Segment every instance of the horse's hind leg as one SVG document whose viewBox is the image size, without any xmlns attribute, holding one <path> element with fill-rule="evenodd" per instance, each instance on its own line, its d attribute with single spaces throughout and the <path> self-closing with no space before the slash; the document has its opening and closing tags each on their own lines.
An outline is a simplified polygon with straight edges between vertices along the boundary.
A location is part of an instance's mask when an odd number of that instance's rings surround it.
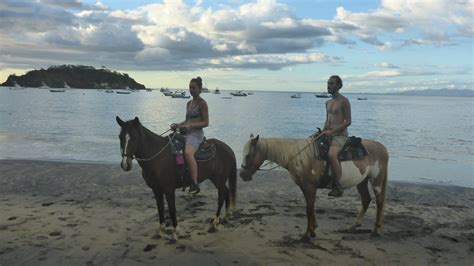
<svg viewBox="0 0 474 266">
<path fill-rule="evenodd" d="M 173 227 L 173 236 L 172 234 L 173 240 L 177 241 L 177 233 L 178 235 L 177 228 L 176 208 L 175 205 L 175 192 L 173 188 L 171 191 L 168 191 L 165 193 L 169 210 L 170 217 L 172 221 Z"/>
<path fill-rule="evenodd" d="M 215 217 L 213 221 L 212 225 L 209 229 L 208 232 L 215 232 L 220 222 L 220 215 L 222 207 L 225 201 L 226 209 L 227 210 L 228 210 L 230 205 L 229 196 L 229 189 L 224 185 L 222 185 L 216 189 L 218 189 L 218 206 Z"/>
<path fill-rule="evenodd" d="M 371 182 L 375 196 L 376 200 L 377 211 L 376 214 L 376 220 L 373 232 L 374 237 L 375 236 L 379 235 L 380 231 L 383 226 L 384 220 L 384 206 L 386 190 L 387 180 L 387 169 L 386 167 L 382 169 L 381 170 L 381 171 L 374 181 L 372 182 Z"/>
<path fill-rule="evenodd" d="M 223 196 L 225 205 L 225 211 L 226 211 L 225 215 L 225 219 L 227 219 L 230 217 L 231 213 L 231 207 L 230 190 L 225 184 L 222 186 L 223 194 L 224 192 Z"/>
<path fill-rule="evenodd" d="M 315 231 L 315 229 L 317 226 L 314 207 L 316 195 L 316 188 L 313 184 L 307 183 L 300 186 L 300 187 L 304 195 L 306 202 L 307 225 L 307 230 L 303 236 L 302 239 L 304 240 L 308 240 L 316 236 Z"/>
<path fill-rule="evenodd" d="M 368 189 L 368 177 L 361 182 L 361 183 L 357 185 L 357 189 L 360 195 L 361 199 L 362 207 L 357 217 L 355 223 L 348 229 L 351 231 L 355 231 L 356 228 L 361 226 L 362 220 L 364 217 L 369 205 L 371 201 L 371 198 Z"/>
<path fill-rule="evenodd" d="M 161 238 L 165 232 L 165 227 L 166 227 L 164 215 L 164 203 L 163 194 L 161 190 L 153 188 L 152 190 L 153 190 L 155 197 L 155 198 L 157 205 L 158 210 L 159 220 L 160 225 L 158 231 L 156 235 L 157 237 Z"/>
</svg>

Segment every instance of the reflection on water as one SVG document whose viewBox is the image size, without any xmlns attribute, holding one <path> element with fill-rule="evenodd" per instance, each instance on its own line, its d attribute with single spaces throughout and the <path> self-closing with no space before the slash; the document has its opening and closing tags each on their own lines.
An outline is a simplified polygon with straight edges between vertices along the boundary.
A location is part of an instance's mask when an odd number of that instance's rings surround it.
<svg viewBox="0 0 474 266">
<path fill-rule="evenodd" d="M 111 94 L 94 90 L 73 90 L 58 94 L 38 89 L 17 90 L 0 89 L 0 157 L 63 160 L 88 160 L 118 163 L 120 158 L 118 135 L 119 127 L 114 120 L 117 115 L 126 120 L 138 117 L 147 128 L 159 134 L 167 130 L 170 123 L 184 120 L 186 99 L 174 99 L 163 96 L 159 91 L 131 93 L 127 95 Z M 473 171 L 473 98 L 368 95 L 368 101 L 356 101 L 362 95 L 348 94 L 351 101 L 353 119 L 349 134 L 380 141 L 386 145 L 391 157 L 390 178 L 402 180 L 432 180 L 470 186 L 474 186 L 471 176 Z M 325 119 L 325 99 L 317 98 L 310 93 L 302 93 L 300 99 L 290 99 L 291 93 L 269 92 L 258 92 L 252 96 L 221 99 L 230 95 L 225 91 L 220 94 L 202 94 L 209 104 L 210 126 L 204 130 L 207 138 L 217 138 L 229 144 L 234 149 L 240 166 L 242 148 L 250 133 L 259 134 L 263 137 L 291 137 L 304 138 L 313 133 L 316 127 L 322 127 Z M 448 174 L 442 167 L 450 169 Z"/>
</svg>

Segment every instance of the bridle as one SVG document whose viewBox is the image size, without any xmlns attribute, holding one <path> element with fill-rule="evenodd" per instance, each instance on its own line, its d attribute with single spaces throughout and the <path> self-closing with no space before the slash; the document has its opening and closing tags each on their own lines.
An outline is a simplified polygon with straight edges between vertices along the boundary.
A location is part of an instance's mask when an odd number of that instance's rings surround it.
<svg viewBox="0 0 474 266">
<path fill-rule="evenodd" d="M 168 141 L 166 145 L 159 151 L 150 157 L 148 158 L 140 158 L 134 155 L 135 154 L 130 155 L 126 153 L 122 153 L 122 157 L 126 157 L 131 159 L 132 160 L 134 159 L 138 161 L 139 162 L 143 162 L 150 161 L 154 159 L 160 155 L 161 153 L 165 151 L 167 147 L 171 144 L 175 136 L 175 134 L 174 133 L 172 137 L 171 138 L 169 134 L 168 137 Z M 170 129 L 169 129 L 161 134 L 159 135 L 161 136 L 166 133 L 172 130 Z"/>
<path fill-rule="evenodd" d="M 274 163 L 270 161 L 260 166 L 256 171 L 270 171 L 275 169 L 282 166 L 278 165 L 277 165 L 269 169 L 260 169 L 272 163 Z M 298 155 L 306 149 L 312 144 L 310 143 L 309 143 L 306 145 L 295 154 L 292 156 L 290 158 L 288 162 L 290 162 L 294 159 L 295 159 L 297 155 Z M 313 139 L 313 141 L 319 139 L 323 134 L 321 133 L 317 135 L 314 134 L 309 137 Z M 245 170 L 247 170 L 251 169 L 251 167 L 243 166 L 245 165 L 241 164 L 241 168 Z M 268 144 L 267 140 L 265 140 L 266 146 L 266 152 L 268 155 Z"/>
<path fill-rule="evenodd" d="M 268 162 L 264 164 L 257 168 L 256 171 L 269 171 L 274 169 L 280 166 L 277 165 L 277 166 L 270 169 L 261 169 L 259 168 L 264 167 L 268 165 L 273 162 Z M 248 167 L 242 164 L 241 165 L 241 169 L 248 170 L 252 168 L 250 167 Z M 266 154 L 268 154 L 268 144 L 267 140 L 265 140 L 266 148 Z"/>
</svg>

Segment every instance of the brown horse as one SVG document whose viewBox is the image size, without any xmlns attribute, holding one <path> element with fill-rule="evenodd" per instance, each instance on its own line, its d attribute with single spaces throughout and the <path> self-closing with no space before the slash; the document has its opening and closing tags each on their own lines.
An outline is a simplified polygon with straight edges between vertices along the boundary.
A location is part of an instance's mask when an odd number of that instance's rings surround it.
<svg viewBox="0 0 474 266">
<path fill-rule="evenodd" d="M 326 161 L 314 159 L 317 152 L 313 144 L 313 138 L 303 139 L 260 138 L 251 136 L 244 147 L 243 158 L 240 175 L 244 181 L 250 181 L 253 175 L 260 167 L 265 160 L 272 161 L 288 170 L 294 182 L 299 186 L 303 193 L 306 201 L 307 227 L 302 239 L 309 239 L 316 236 L 314 231 L 317 226 L 314 207 L 317 188 L 326 188 L 322 178 L 326 165 Z M 376 199 L 377 210 L 375 226 L 373 232 L 377 236 L 383 225 L 383 212 L 387 181 L 388 161 L 389 157 L 386 148 L 379 142 L 368 140 L 362 141 L 369 154 L 361 160 L 345 161 L 341 162 L 342 170 L 341 186 L 345 189 L 356 185 L 361 198 L 362 207 L 355 222 L 349 229 L 354 230 L 359 227 L 371 200 L 368 188 L 368 182 L 371 183 Z"/>
<path fill-rule="evenodd" d="M 117 116 L 116 121 L 121 126 L 121 131 L 119 136 L 122 155 L 122 159 L 121 166 L 124 171 L 130 171 L 132 167 L 132 160 L 135 158 L 142 169 L 142 175 L 146 183 L 153 191 L 157 203 L 160 225 L 157 236 L 161 236 L 164 232 L 165 227 L 163 194 L 167 201 L 170 216 L 173 226 L 173 239 L 177 241 L 177 224 L 175 202 L 175 190 L 182 186 L 178 181 L 178 170 L 175 162 L 175 158 L 171 151 L 171 139 L 168 137 L 163 137 L 156 134 L 142 126 L 138 118 L 125 122 Z M 208 178 L 218 190 L 218 206 L 215 219 L 211 228 L 215 229 L 219 223 L 219 217 L 223 203 L 225 202 L 226 212 L 226 218 L 230 213 L 230 207 L 234 208 L 236 199 L 237 174 L 235 154 L 231 148 L 223 142 L 216 139 L 209 139 L 208 142 L 216 145 L 216 152 L 213 158 L 204 162 L 198 162 L 198 183 Z M 230 190 L 226 184 L 228 179 Z"/>
</svg>

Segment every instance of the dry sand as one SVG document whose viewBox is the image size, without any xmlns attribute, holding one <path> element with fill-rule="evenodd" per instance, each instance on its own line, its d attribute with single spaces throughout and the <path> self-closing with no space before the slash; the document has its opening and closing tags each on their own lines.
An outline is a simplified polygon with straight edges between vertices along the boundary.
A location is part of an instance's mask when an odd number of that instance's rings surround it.
<svg viewBox="0 0 474 266">
<path fill-rule="evenodd" d="M 361 205 L 355 188 L 348 190 L 342 198 L 331 199 L 326 196 L 327 190 L 318 191 L 316 213 L 319 226 L 316 231 L 317 237 L 311 243 L 298 240 L 307 227 L 303 195 L 284 171 L 259 172 L 251 182 L 243 182 L 239 177 L 237 207 L 228 223 L 220 225 L 216 233 L 207 233 L 217 204 L 217 192 L 210 182 L 203 182 L 201 194 L 192 196 L 177 190 L 177 210 L 180 235 L 177 243 L 170 243 L 170 235 L 161 240 L 154 237 L 158 226 L 156 205 L 151 190 L 145 185 L 137 164 L 131 172 L 123 172 L 118 165 L 14 160 L 0 160 L 0 265 L 138 265 L 142 264 L 177 265 L 317 265 L 321 264 L 368 265 L 394 264 L 399 265 L 430 265 L 435 264 L 474 265 L 474 189 L 454 186 L 421 185 L 390 181 L 385 214 L 385 226 L 382 236 L 375 238 L 370 236 L 375 214 L 375 202 L 371 203 L 362 227 L 355 234 L 343 231 L 352 224 Z"/>
</svg>

